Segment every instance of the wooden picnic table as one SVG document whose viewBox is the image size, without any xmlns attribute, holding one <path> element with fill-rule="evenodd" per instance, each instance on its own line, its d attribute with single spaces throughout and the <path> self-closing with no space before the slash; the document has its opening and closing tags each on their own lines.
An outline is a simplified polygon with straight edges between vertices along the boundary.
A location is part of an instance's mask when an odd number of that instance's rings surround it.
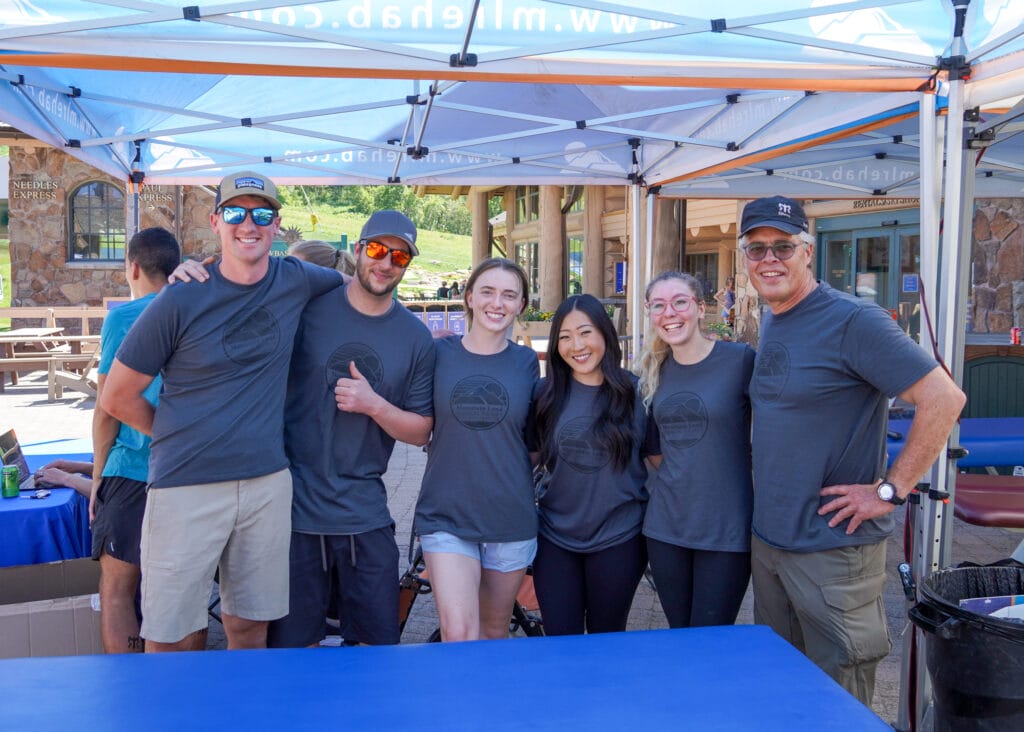
<svg viewBox="0 0 1024 732">
<path fill-rule="evenodd" d="M 62 335 L 63 327 L 32 327 L 0 332 L 0 391 L 3 390 L 6 372 L 10 374 L 12 385 L 18 385 L 18 371 L 47 370 L 51 366 L 50 361 L 57 357 L 71 357 L 62 360 L 57 368 L 91 367 L 90 362 L 92 355 L 98 350 L 100 335 Z"/>
</svg>

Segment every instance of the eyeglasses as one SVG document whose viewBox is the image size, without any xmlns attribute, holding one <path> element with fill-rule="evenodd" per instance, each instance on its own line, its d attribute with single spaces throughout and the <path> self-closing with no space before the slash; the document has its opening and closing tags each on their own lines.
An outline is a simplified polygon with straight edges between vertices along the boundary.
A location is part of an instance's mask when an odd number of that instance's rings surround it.
<svg viewBox="0 0 1024 732">
<path fill-rule="evenodd" d="M 228 224 L 234 225 L 243 224 L 247 215 L 251 216 L 253 223 L 259 226 L 263 227 L 271 225 L 276 217 L 276 212 L 273 208 L 265 207 L 247 208 L 239 206 L 223 206 L 221 209 L 221 216 L 223 221 Z"/>
<path fill-rule="evenodd" d="M 789 240 L 778 240 L 769 245 L 762 243 L 752 243 L 742 247 L 745 256 L 751 261 L 758 262 L 764 260 L 769 249 L 778 260 L 784 261 L 792 258 L 800 244 L 796 244 Z"/>
<path fill-rule="evenodd" d="M 684 314 L 697 302 L 696 298 L 688 295 L 678 295 L 670 301 L 657 300 L 651 301 L 645 304 L 645 308 L 651 316 L 662 316 L 670 306 L 675 313 Z"/>
<path fill-rule="evenodd" d="M 413 255 L 406 251 L 398 249 L 390 248 L 386 245 L 377 241 L 370 240 L 364 242 L 366 254 L 371 258 L 377 260 L 383 260 L 390 252 L 391 258 L 391 263 L 398 267 L 404 268 L 408 266 L 412 260 Z"/>
</svg>

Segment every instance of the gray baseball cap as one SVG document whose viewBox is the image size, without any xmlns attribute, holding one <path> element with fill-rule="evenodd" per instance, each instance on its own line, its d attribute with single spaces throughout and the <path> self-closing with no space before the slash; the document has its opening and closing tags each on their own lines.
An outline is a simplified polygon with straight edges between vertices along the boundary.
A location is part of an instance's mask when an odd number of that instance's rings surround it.
<svg viewBox="0 0 1024 732">
<path fill-rule="evenodd" d="M 416 245 L 417 229 L 414 223 L 401 212 L 394 210 L 383 210 L 373 213 L 363 226 L 360 236 L 361 241 L 369 240 L 385 236 L 391 236 L 401 239 L 408 244 L 410 253 L 414 256 L 419 256 L 419 251 Z"/>
</svg>

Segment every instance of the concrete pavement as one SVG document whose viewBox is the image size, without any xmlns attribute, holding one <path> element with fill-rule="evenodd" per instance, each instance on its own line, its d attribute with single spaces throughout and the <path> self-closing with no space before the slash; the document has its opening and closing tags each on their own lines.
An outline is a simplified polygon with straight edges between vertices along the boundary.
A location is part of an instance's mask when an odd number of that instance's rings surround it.
<svg viewBox="0 0 1024 732">
<path fill-rule="evenodd" d="M 18 386 L 7 386 L 5 393 L 0 394 L 0 428 L 14 427 L 23 444 L 55 439 L 88 437 L 93 401 L 74 392 L 65 392 L 66 398 L 54 403 L 47 402 L 45 373 L 23 376 Z M 896 720 L 899 698 L 900 652 L 907 633 L 906 604 L 895 568 L 902 559 L 902 527 L 898 527 L 888 545 L 888 580 L 884 597 L 893 641 L 893 652 L 880 664 L 873 709 L 890 724 Z M 404 569 L 416 498 L 427 457 L 421 449 L 398 443 L 385 478 L 391 511 L 397 525 L 397 536 L 402 552 L 402 569 Z M 953 564 L 968 560 L 980 563 L 987 563 L 1009 556 L 1024 535 L 1004 530 L 973 526 L 956 520 L 953 532 Z M 646 581 L 642 581 L 634 600 L 629 620 L 629 629 L 654 629 L 667 627 L 656 594 Z M 418 599 L 403 636 L 403 642 L 424 642 L 438 625 L 431 597 L 427 595 Z M 737 621 L 742 624 L 752 623 L 752 594 L 749 589 Z M 211 623 L 211 647 L 223 647 L 223 636 L 216 624 Z"/>
</svg>

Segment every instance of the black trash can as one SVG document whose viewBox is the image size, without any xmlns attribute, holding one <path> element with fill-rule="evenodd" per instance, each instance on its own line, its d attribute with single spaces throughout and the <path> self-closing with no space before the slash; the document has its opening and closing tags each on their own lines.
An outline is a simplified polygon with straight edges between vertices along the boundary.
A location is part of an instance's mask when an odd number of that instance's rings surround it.
<svg viewBox="0 0 1024 732">
<path fill-rule="evenodd" d="M 911 621 L 925 632 L 928 670 L 932 680 L 936 732 L 951 730 L 1024 730 L 1024 622 L 978 614 L 959 607 L 959 601 L 968 598 L 1013 595 L 1024 595 L 1024 567 L 989 566 L 949 569 L 936 572 L 921 582 L 921 599 L 910 611 Z"/>
</svg>

